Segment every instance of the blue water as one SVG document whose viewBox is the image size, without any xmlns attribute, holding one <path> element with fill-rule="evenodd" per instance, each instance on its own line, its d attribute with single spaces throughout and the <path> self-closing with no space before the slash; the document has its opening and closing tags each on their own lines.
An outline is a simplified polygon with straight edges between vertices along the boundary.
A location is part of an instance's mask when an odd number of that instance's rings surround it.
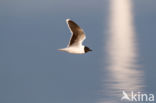
<svg viewBox="0 0 156 103">
<path fill-rule="evenodd" d="M 108 101 L 112 98 L 111 94 L 109 95 L 105 91 L 109 90 L 109 84 L 113 83 L 109 81 L 110 71 L 108 70 L 107 57 L 107 49 L 104 48 L 107 44 L 109 30 L 108 26 L 109 20 L 109 1 L 107 0 L 102 1 L 100 0 L 93 1 L 87 0 L 83 1 L 83 0 L 76 1 L 68 0 L 64 1 L 60 0 L 22 0 L 1 0 L 0 3 L 0 75 L 0 102 L 3 103 L 95 103 L 103 100 L 104 103 Z M 156 50 L 155 43 L 155 29 L 156 21 L 154 20 L 156 15 L 155 6 L 155 0 L 138 0 L 133 2 L 134 6 L 133 8 L 134 12 L 134 22 L 136 33 L 136 48 L 138 49 L 137 54 L 138 55 L 137 59 L 138 71 L 142 71 L 143 76 L 142 78 L 145 92 L 156 94 L 156 84 L 154 78 L 156 78 L 156 71 L 155 54 Z M 70 36 L 70 32 L 64 20 L 69 18 L 77 22 L 85 31 L 87 38 L 83 44 L 88 45 L 94 51 L 84 55 L 75 55 L 59 52 L 56 49 L 67 46 Z"/>
</svg>

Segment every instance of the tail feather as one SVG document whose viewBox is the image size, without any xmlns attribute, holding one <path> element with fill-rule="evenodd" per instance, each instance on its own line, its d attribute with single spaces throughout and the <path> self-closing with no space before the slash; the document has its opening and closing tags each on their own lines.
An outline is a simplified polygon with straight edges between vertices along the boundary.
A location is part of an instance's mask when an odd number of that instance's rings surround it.
<svg viewBox="0 0 156 103">
<path fill-rule="evenodd" d="M 63 49 L 56 49 L 59 51 L 66 51 L 65 48 L 61 48 Z"/>
</svg>

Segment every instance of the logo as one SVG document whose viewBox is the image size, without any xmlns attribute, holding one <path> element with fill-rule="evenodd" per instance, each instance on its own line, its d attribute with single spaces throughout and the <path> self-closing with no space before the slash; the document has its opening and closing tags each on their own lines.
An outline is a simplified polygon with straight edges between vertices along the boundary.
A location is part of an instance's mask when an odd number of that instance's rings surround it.
<svg viewBox="0 0 156 103">
<path fill-rule="evenodd" d="M 124 92 L 126 91 L 122 91 L 122 94 L 121 101 L 132 101 L 137 102 L 135 101 L 142 102 L 153 102 L 154 100 L 154 94 L 149 94 L 138 92 L 134 93 L 136 92 L 132 91 L 129 93 Z"/>
</svg>

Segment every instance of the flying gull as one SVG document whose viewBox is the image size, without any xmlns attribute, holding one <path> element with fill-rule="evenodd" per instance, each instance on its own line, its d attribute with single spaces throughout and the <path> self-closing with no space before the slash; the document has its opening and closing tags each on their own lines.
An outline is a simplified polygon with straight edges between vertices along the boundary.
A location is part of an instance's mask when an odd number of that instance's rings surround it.
<svg viewBox="0 0 156 103">
<path fill-rule="evenodd" d="M 69 43 L 66 48 L 59 49 L 57 50 L 62 51 L 74 54 L 84 54 L 90 51 L 92 51 L 89 47 L 82 45 L 83 42 L 86 38 L 85 34 L 83 30 L 84 29 L 82 29 L 73 21 L 69 19 L 66 19 L 66 22 L 70 30 L 71 34 L 71 38 L 69 42 Z"/>
</svg>

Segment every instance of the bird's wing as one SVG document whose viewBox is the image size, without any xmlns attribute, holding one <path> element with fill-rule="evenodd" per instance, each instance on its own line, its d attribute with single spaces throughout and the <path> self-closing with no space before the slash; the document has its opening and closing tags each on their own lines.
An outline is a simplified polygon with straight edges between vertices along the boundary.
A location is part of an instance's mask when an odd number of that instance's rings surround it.
<svg viewBox="0 0 156 103">
<path fill-rule="evenodd" d="M 71 46 L 78 46 L 82 45 L 82 44 L 86 37 L 83 31 L 83 29 L 82 29 L 73 21 L 69 19 L 66 20 L 66 21 L 71 32 L 71 37 L 69 42 L 68 47 Z"/>
</svg>

